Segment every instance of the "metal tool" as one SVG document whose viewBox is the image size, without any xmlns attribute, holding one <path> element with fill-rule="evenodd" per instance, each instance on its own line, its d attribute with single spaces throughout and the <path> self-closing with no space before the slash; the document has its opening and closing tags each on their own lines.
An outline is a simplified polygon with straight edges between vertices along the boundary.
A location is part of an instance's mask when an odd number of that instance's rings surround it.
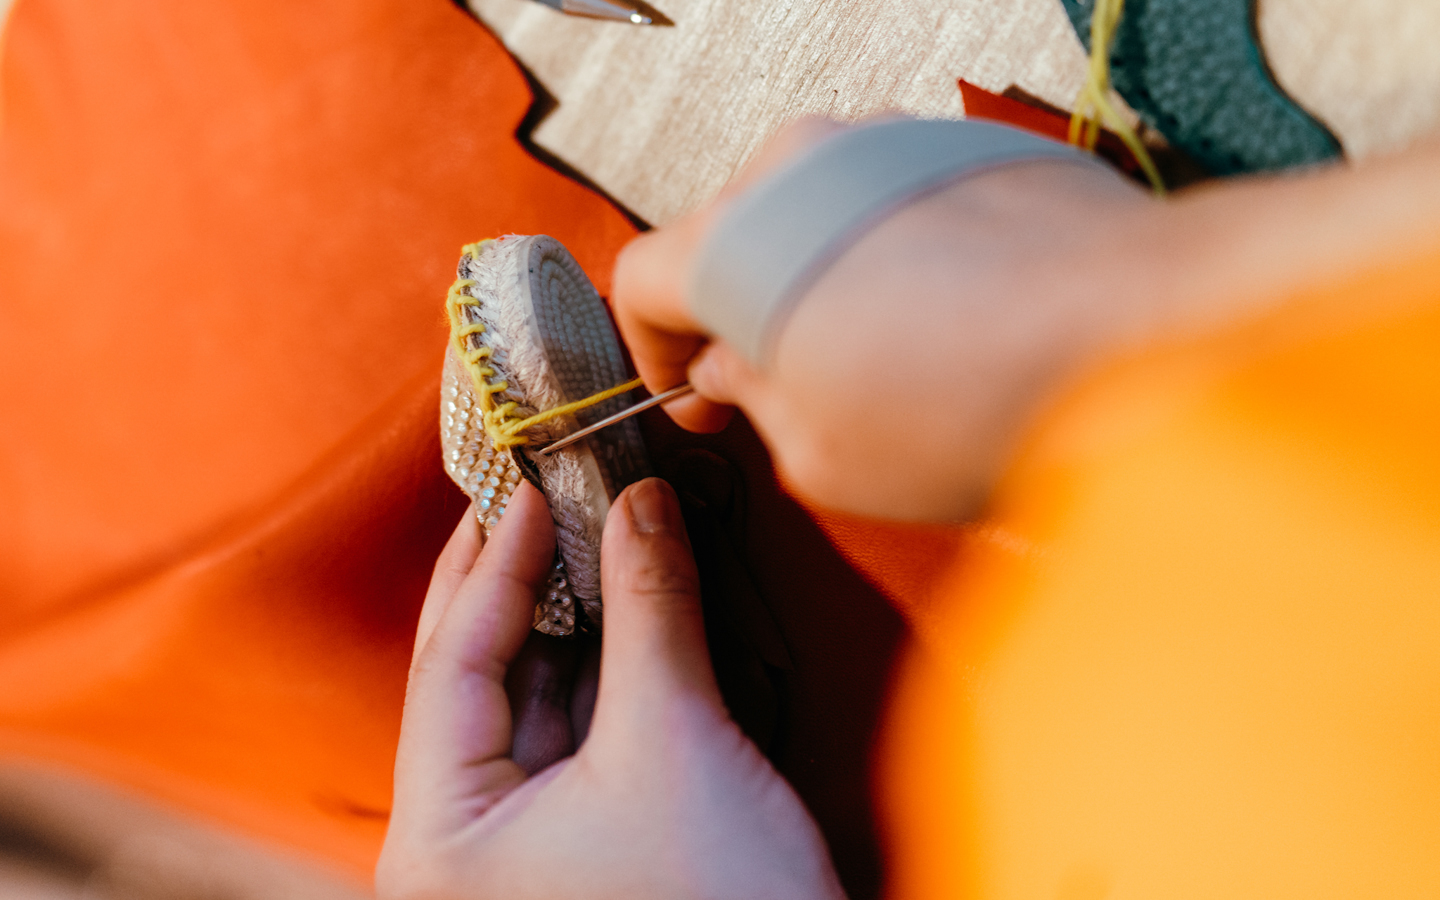
<svg viewBox="0 0 1440 900">
<path fill-rule="evenodd" d="M 539 455 L 546 456 L 575 443 L 596 432 L 644 411 L 694 391 L 692 384 L 686 383 L 662 392 L 571 434 L 537 451 Z"/>
<path fill-rule="evenodd" d="M 616 21 L 623 21 L 639 25 L 667 25 L 674 24 L 648 4 L 634 0 L 536 0 L 566 14 Z"/>
</svg>

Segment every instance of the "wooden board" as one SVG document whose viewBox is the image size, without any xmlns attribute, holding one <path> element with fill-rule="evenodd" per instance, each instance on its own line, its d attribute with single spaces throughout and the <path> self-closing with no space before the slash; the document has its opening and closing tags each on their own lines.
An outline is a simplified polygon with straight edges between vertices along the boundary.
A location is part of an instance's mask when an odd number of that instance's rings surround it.
<svg viewBox="0 0 1440 900">
<path fill-rule="evenodd" d="M 1440 1 L 1422 0 L 1259 0 L 1256 25 L 1269 63 L 1280 85 L 1298 102 L 1326 123 L 1342 142 L 1349 158 L 1358 159 L 1399 150 L 1425 136 L 1440 131 Z"/>
<path fill-rule="evenodd" d="M 468 0 L 474 10 L 559 103 L 534 132 L 536 143 L 586 176 L 646 221 L 660 225 L 708 201 L 782 123 L 807 113 L 852 119 L 890 108 L 932 118 L 964 115 L 954 80 L 960 77 L 996 93 L 1014 85 L 1056 107 L 1069 110 L 1084 78 L 1085 55 L 1056 0 L 671 0 L 658 0 L 659 8 L 677 23 L 673 28 L 641 27 L 568 17 L 528 0 Z M 1429 0 L 1259 0 L 1256 20 L 1266 55 L 1282 87 L 1332 128 L 1352 159 L 1395 150 L 1440 129 L 1440 5 Z"/>
<path fill-rule="evenodd" d="M 533 134 L 536 143 L 577 169 L 645 220 L 660 225 L 710 199 L 780 124 L 807 113 L 852 119 L 890 108 L 930 117 L 960 117 L 964 112 L 955 81 L 960 77 L 996 92 L 1014 84 L 1052 104 L 1068 108 L 1084 78 L 1085 54 L 1055 0 L 940 0 L 777 0 L 765 4 L 740 0 L 657 0 L 657 6 L 676 23 L 674 27 L 645 27 L 568 17 L 528 0 L 470 0 L 472 7 L 559 103 Z"/>
</svg>

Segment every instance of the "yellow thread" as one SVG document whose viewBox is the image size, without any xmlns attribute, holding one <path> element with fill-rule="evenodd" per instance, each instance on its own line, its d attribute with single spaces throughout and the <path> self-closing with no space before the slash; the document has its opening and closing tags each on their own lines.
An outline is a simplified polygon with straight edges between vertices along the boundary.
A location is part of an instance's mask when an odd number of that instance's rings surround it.
<svg viewBox="0 0 1440 900">
<path fill-rule="evenodd" d="M 589 396 L 581 400 L 562 405 L 523 419 L 509 419 L 500 428 L 501 434 L 521 444 L 529 441 L 525 438 L 516 436 L 529 428 L 558 417 L 574 413 L 639 387 L 643 384 L 643 379 L 637 378 Z M 501 438 L 491 433 L 492 441 L 499 447 Z"/>
<path fill-rule="evenodd" d="M 1091 50 L 1086 83 L 1081 89 L 1069 127 L 1069 142 L 1093 151 L 1099 138 L 1102 123 L 1116 133 L 1142 168 L 1156 195 L 1164 196 L 1166 191 L 1159 173 L 1148 151 L 1130 126 L 1120 115 L 1110 98 L 1111 88 L 1109 65 L 1110 47 L 1123 12 L 1124 0 L 1096 0 L 1091 22 Z"/>
<path fill-rule="evenodd" d="M 536 425 L 590 407 L 640 386 L 644 381 L 638 378 L 578 400 L 526 417 L 515 415 L 518 404 L 514 401 L 496 402 L 496 395 L 508 390 L 508 382 L 502 379 L 495 380 L 496 370 L 486 363 L 493 351 L 485 345 L 473 347 L 470 338 L 485 331 L 484 323 L 468 321 L 463 309 L 479 307 L 480 301 L 466 293 L 477 282 L 460 276 L 450 288 L 447 297 L 446 308 L 451 327 L 451 340 L 462 363 L 470 376 L 480 409 L 482 424 L 493 446 L 499 451 L 530 442 L 523 432 Z M 463 254 L 478 259 L 487 240 L 464 247 Z"/>
</svg>

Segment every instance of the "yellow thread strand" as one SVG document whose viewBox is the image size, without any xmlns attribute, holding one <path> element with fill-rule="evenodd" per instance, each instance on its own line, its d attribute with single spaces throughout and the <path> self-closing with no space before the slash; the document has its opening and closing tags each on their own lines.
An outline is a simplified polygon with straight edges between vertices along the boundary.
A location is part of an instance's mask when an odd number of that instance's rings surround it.
<svg viewBox="0 0 1440 900">
<path fill-rule="evenodd" d="M 635 389 L 643 384 L 643 379 L 637 378 L 579 400 L 559 406 L 522 419 L 511 419 L 502 426 L 502 433 L 509 435 L 517 435 L 531 427 L 561 416 L 569 415 Z"/>
<path fill-rule="evenodd" d="M 1124 0 L 1096 0 L 1091 20 L 1091 49 L 1086 82 L 1081 89 L 1070 123 L 1068 137 L 1070 142 L 1093 152 L 1100 136 L 1102 123 L 1116 134 L 1135 158 L 1158 196 L 1164 196 L 1166 191 L 1157 167 L 1147 149 L 1110 99 L 1111 87 L 1109 64 L 1110 47 L 1123 12 Z"/>
<path fill-rule="evenodd" d="M 489 345 L 472 346 L 471 338 L 483 334 L 486 329 L 484 323 L 468 321 L 465 309 L 478 309 L 480 302 L 467 292 L 477 284 L 474 280 L 461 276 L 453 283 L 447 295 L 446 308 L 451 327 L 450 337 L 459 358 L 470 376 L 480 410 L 482 425 L 493 446 L 499 450 L 529 443 L 529 438 L 523 433 L 532 427 L 562 416 L 569 415 L 639 387 L 644 382 L 638 378 L 575 401 L 526 417 L 514 415 L 519 403 L 514 401 L 496 402 L 495 395 L 504 393 L 509 387 L 506 379 L 493 380 L 498 373 L 492 366 L 485 364 L 494 351 Z M 463 253 L 468 257 L 478 259 L 487 241 L 465 246 Z"/>
</svg>

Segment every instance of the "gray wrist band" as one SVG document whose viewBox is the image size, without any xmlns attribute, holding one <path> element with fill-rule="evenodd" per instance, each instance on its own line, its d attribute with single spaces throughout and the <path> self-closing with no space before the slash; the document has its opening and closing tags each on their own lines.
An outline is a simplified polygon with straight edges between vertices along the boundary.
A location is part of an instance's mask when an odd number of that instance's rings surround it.
<svg viewBox="0 0 1440 900">
<path fill-rule="evenodd" d="M 1018 161 L 1047 158 L 1093 162 L 1093 157 L 1074 148 L 1010 127 L 983 121 L 904 120 L 893 120 L 842 132 L 814 147 L 740 195 L 708 235 L 699 252 L 688 291 L 691 310 L 699 322 L 759 366 L 767 364 L 774 340 L 794 303 L 839 255 L 881 220 L 920 195 L 975 171 Z"/>
</svg>

